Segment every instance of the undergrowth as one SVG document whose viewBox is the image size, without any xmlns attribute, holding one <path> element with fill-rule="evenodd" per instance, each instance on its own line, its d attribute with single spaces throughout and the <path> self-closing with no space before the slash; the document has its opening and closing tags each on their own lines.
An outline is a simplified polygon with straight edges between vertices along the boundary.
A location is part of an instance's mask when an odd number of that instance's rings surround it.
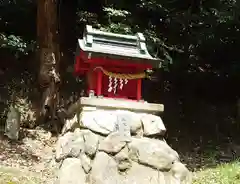
<svg viewBox="0 0 240 184">
<path fill-rule="evenodd" d="M 209 168 L 201 170 L 195 173 L 195 177 L 193 184 L 239 184 L 240 182 L 240 163 L 239 161 L 235 161 L 235 162 L 225 164 L 221 164 L 217 166 L 214 168 Z"/>
</svg>

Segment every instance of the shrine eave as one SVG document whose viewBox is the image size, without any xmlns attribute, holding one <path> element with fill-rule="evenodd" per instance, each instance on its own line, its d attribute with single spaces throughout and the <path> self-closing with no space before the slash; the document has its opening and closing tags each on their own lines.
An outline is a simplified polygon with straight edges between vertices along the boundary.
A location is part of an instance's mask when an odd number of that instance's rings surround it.
<svg viewBox="0 0 240 184">
<path fill-rule="evenodd" d="M 148 52 L 143 54 L 141 53 L 140 53 L 139 49 L 124 47 L 115 46 L 111 45 L 104 44 L 92 43 L 92 46 L 90 47 L 86 45 L 83 39 L 78 39 L 78 44 L 77 53 L 75 54 L 79 55 L 81 49 L 84 52 L 91 55 L 91 57 L 100 57 L 107 58 L 120 59 L 126 62 L 128 61 L 126 60 L 130 60 L 135 63 L 151 64 L 153 68 L 160 68 L 162 60 L 157 58 L 153 58 Z"/>
</svg>

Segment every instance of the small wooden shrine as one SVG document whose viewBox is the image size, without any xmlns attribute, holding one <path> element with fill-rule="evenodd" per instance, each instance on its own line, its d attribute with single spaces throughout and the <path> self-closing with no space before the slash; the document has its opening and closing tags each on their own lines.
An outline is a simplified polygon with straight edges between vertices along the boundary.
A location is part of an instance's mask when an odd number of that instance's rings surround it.
<svg viewBox="0 0 240 184">
<path fill-rule="evenodd" d="M 150 76 L 152 69 L 160 67 L 161 62 L 157 58 L 153 58 L 148 52 L 145 41 L 145 38 L 142 33 L 138 33 L 135 35 L 127 35 L 105 32 L 92 28 L 92 26 L 87 25 L 83 35 L 83 38 L 78 40 L 75 62 L 74 73 L 77 76 L 85 76 L 87 79 L 87 92 L 88 96 L 101 97 L 108 100 L 115 99 L 119 99 L 131 100 L 136 102 L 143 101 L 142 96 L 142 80 Z"/>
</svg>

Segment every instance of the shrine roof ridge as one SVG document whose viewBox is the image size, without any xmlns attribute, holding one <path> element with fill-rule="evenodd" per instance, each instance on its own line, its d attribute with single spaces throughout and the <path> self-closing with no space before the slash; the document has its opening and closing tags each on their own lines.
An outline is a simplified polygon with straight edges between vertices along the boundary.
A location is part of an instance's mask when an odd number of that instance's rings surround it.
<svg viewBox="0 0 240 184">
<path fill-rule="evenodd" d="M 148 52 L 145 41 L 147 41 L 142 33 L 138 33 L 135 35 L 130 35 L 118 34 L 109 32 L 105 32 L 97 29 L 92 28 L 92 26 L 88 25 L 87 24 L 83 35 L 83 39 L 78 39 L 78 49 L 80 49 L 86 52 L 90 52 L 94 55 L 95 54 L 103 54 L 107 56 L 113 56 L 126 57 L 145 60 L 151 60 L 160 64 L 161 60 L 157 58 L 153 58 Z M 79 51 L 76 52 L 79 53 Z"/>
<path fill-rule="evenodd" d="M 130 35 L 115 33 L 102 31 L 94 28 L 91 27 L 93 26 L 87 25 L 85 31 L 88 34 L 95 35 L 99 35 L 108 37 L 112 37 L 126 39 L 135 41 L 138 40 L 139 37 L 137 35 L 139 34 L 141 35 L 140 38 L 142 41 L 145 41 L 145 38 L 142 33 L 136 33 L 138 34 L 136 35 Z"/>
</svg>

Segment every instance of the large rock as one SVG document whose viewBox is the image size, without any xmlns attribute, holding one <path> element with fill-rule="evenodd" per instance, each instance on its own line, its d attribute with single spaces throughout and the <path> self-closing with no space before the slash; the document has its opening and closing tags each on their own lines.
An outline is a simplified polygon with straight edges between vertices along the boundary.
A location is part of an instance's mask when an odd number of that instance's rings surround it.
<svg viewBox="0 0 240 184">
<path fill-rule="evenodd" d="M 20 122 L 21 117 L 20 114 L 19 110 L 15 106 L 11 105 L 9 109 L 9 111 L 7 115 L 7 118 L 5 126 L 5 134 L 9 139 L 14 140 L 18 140 L 19 138 Z"/>
<path fill-rule="evenodd" d="M 130 143 L 129 144 L 130 153 L 129 154 L 131 159 L 142 164 L 155 168 L 159 170 L 166 171 L 170 170 L 172 167 L 173 163 L 179 159 L 177 152 L 172 149 L 166 142 L 160 140 L 145 138 L 137 139 L 139 138 L 132 138 L 132 142 Z"/>
<path fill-rule="evenodd" d="M 118 170 L 121 171 L 125 171 L 131 168 L 132 163 L 130 159 L 129 158 L 129 150 L 127 146 L 126 147 L 122 149 L 119 153 L 114 156 L 115 159 L 118 165 Z"/>
<path fill-rule="evenodd" d="M 68 156 L 73 157 L 77 157 L 81 154 L 80 153 L 84 151 L 84 140 L 82 136 L 80 136 L 76 138 L 73 142 L 69 143 L 70 152 L 69 152 Z"/>
<path fill-rule="evenodd" d="M 99 142 L 99 136 L 95 134 L 89 130 L 81 130 L 83 135 L 83 137 L 85 144 L 85 153 L 91 157 L 93 157 L 95 154 L 98 148 Z"/>
<path fill-rule="evenodd" d="M 107 135 L 112 132 L 116 130 L 117 122 L 117 118 L 116 114 L 112 113 L 108 111 L 100 110 L 96 110 L 98 111 L 83 111 L 80 116 L 80 125 L 91 130 L 95 132 L 97 132 L 104 135 Z"/>
<path fill-rule="evenodd" d="M 99 151 L 103 151 L 107 153 L 118 153 L 126 144 L 126 140 L 128 140 L 128 138 L 125 138 L 121 133 L 117 132 L 112 132 L 114 133 L 109 134 L 104 140 L 100 142 L 99 147 Z"/>
<path fill-rule="evenodd" d="M 75 133 L 69 132 L 59 138 L 57 142 L 56 149 L 56 160 L 59 161 L 69 156 L 70 157 L 78 157 L 80 153 L 84 151 L 84 140 L 82 135 L 80 129 L 77 129 L 73 132 Z"/>
<path fill-rule="evenodd" d="M 91 168 L 91 160 L 86 154 L 82 153 L 82 155 L 81 153 L 79 157 L 81 160 L 82 166 L 86 174 L 88 174 L 90 172 Z"/>
<path fill-rule="evenodd" d="M 137 114 L 133 112 L 131 114 L 130 129 L 132 134 L 139 134 L 137 133 L 142 131 L 142 124 L 139 114 Z"/>
<path fill-rule="evenodd" d="M 176 181 L 180 182 L 178 183 L 191 184 L 192 182 L 192 176 L 191 172 L 187 169 L 185 165 L 180 162 L 174 162 L 173 167 L 172 167 L 170 172 Z"/>
<path fill-rule="evenodd" d="M 124 113 L 121 113 L 117 114 L 117 119 L 118 121 L 116 127 L 116 131 L 120 133 L 119 134 L 123 135 L 121 136 L 123 137 L 127 140 L 125 141 L 131 141 L 131 137 L 130 126 L 129 120 L 127 119 L 125 114 Z"/>
<path fill-rule="evenodd" d="M 71 132 L 67 132 L 66 134 L 58 138 L 58 140 L 56 144 L 56 160 L 59 161 L 66 157 L 69 153 L 70 151 L 70 147 L 68 146 L 69 142 L 72 142 L 75 138 L 73 133 Z"/>
<path fill-rule="evenodd" d="M 117 164 L 114 159 L 107 154 L 103 152 L 99 152 L 97 153 L 92 165 L 92 170 L 89 179 L 89 184 L 116 184 L 120 183 L 120 179 L 119 177 Z"/>
<path fill-rule="evenodd" d="M 176 162 L 176 164 L 173 169 L 169 172 L 164 172 L 158 171 L 149 167 L 144 166 L 133 162 L 132 167 L 128 170 L 126 174 L 120 176 L 121 182 L 122 180 L 121 184 L 130 184 L 134 183 L 139 184 L 191 184 L 192 181 L 190 172 L 185 168 L 184 168 L 182 163 L 181 167 L 179 164 L 181 164 L 180 162 Z"/>
<path fill-rule="evenodd" d="M 166 131 L 166 129 L 162 120 L 159 116 L 154 115 L 150 114 L 143 114 L 141 118 L 143 126 L 143 130 L 144 136 L 159 135 L 164 135 Z"/>
<path fill-rule="evenodd" d="M 129 127 L 130 128 L 130 132 L 133 134 L 137 134 L 141 129 L 142 128 L 142 124 L 140 115 L 134 112 L 123 110 L 117 110 L 116 113 L 118 117 L 118 120 L 120 116 L 121 117 L 125 119 L 125 121 Z"/>
<path fill-rule="evenodd" d="M 163 173 L 146 166 L 140 165 L 137 163 L 133 162 L 133 164 L 131 168 L 125 175 L 121 176 L 121 184 L 172 184 L 170 183 L 166 183 L 165 180 L 164 175 Z M 176 184 L 178 184 L 177 182 Z"/>
<path fill-rule="evenodd" d="M 94 161 L 92 171 L 90 175 L 90 179 L 89 184 L 191 184 L 191 182 L 189 183 L 186 179 L 184 180 L 180 180 L 179 177 L 180 175 L 176 176 L 175 172 L 171 171 L 167 172 L 162 172 L 152 168 L 133 162 L 131 167 L 125 173 L 119 174 L 117 170 L 117 163 L 110 156 L 103 152 L 98 152 Z"/>
<path fill-rule="evenodd" d="M 58 176 L 56 183 L 57 184 L 85 184 L 86 182 L 86 176 L 84 171 L 82 167 L 81 160 L 76 158 L 66 158 L 63 162 L 59 171 Z"/>
<path fill-rule="evenodd" d="M 62 135 L 69 131 L 75 130 L 74 129 L 79 127 L 79 125 L 77 115 L 76 115 L 71 119 L 67 119 L 62 129 L 61 135 L 62 133 Z"/>
</svg>

